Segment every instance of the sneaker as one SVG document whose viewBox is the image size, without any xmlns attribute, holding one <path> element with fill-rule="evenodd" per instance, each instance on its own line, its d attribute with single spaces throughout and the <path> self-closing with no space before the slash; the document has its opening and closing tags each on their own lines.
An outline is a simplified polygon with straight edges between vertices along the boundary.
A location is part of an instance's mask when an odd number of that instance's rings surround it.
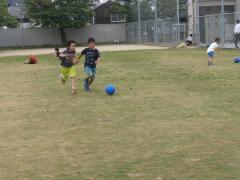
<svg viewBox="0 0 240 180">
<path fill-rule="evenodd" d="M 213 66 L 214 64 L 212 62 L 208 62 L 208 66 Z"/>
<path fill-rule="evenodd" d="M 86 79 L 84 81 L 84 87 L 86 91 L 89 91 L 90 90 L 89 85 Z"/>
<path fill-rule="evenodd" d="M 77 90 L 76 89 L 72 89 L 72 94 L 76 94 Z"/>
</svg>

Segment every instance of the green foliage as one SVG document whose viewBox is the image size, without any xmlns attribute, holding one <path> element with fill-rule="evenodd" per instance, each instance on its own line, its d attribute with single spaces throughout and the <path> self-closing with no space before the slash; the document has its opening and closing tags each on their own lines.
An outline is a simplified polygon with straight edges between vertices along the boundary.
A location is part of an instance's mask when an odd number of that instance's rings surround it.
<svg viewBox="0 0 240 180">
<path fill-rule="evenodd" d="M 111 8 L 111 12 L 121 12 L 125 10 L 125 7 L 117 2 L 113 2 Z"/>
<path fill-rule="evenodd" d="M 66 44 L 67 39 L 65 31 L 65 28 L 77 28 L 82 27 L 87 24 L 90 18 L 93 14 L 93 12 L 91 8 L 91 5 L 90 0 L 80 0 L 82 1 L 74 0 L 25 0 L 26 5 L 26 9 L 28 17 L 33 21 L 35 25 L 45 27 L 56 28 L 60 30 L 62 40 L 63 44 Z"/>
<path fill-rule="evenodd" d="M 10 28 L 16 28 L 18 26 L 18 22 L 16 18 L 12 16 L 7 16 L 6 21 L 6 26 Z"/>
<path fill-rule="evenodd" d="M 11 16 L 8 14 L 7 5 L 7 1 L 5 0 L 0 0 L 0 27 L 2 27 L 6 26 L 12 28 L 17 27 L 18 22 L 17 22 L 16 18 Z"/>
<path fill-rule="evenodd" d="M 120 12 L 124 13 L 127 20 L 128 22 L 130 15 L 130 7 L 128 5 L 124 5 L 120 4 L 120 2 L 121 1 L 117 0 L 116 1 L 112 3 L 111 10 L 111 12 Z"/>
<path fill-rule="evenodd" d="M 151 5 L 150 1 L 146 0 L 142 0 L 140 5 L 141 11 L 141 19 L 142 21 L 153 20 L 154 18 L 154 12 L 151 6 Z M 131 2 L 129 6 L 127 16 L 128 14 L 127 18 L 128 16 L 127 20 L 130 22 L 139 20 L 138 19 L 138 11 L 137 0 L 135 0 Z"/>
<path fill-rule="evenodd" d="M 158 18 L 162 19 L 163 18 L 175 18 L 176 16 L 176 0 L 157 0 L 158 12 Z"/>
<path fill-rule="evenodd" d="M 52 2 L 51 0 L 25 0 L 27 14 L 30 19 L 34 21 L 35 25 L 40 25 L 43 27 L 52 27 L 61 29 L 62 28 L 79 27 L 83 27 L 87 23 L 89 19 L 93 14 L 91 7 L 90 0 L 80 0 L 82 1 L 74 0 L 56 0 Z"/>
<path fill-rule="evenodd" d="M 157 0 L 157 4 L 158 16 L 159 19 L 168 18 L 175 18 L 176 16 L 176 0 Z M 141 19 L 142 21 L 153 20 L 154 18 L 154 1 L 144 0 L 143 0 L 140 2 L 141 4 L 140 9 L 141 7 Z M 138 15 L 137 0 L 132 0 L 129 6 L 128 19 L 128 21 L 137 21 Z"/>
</svg>

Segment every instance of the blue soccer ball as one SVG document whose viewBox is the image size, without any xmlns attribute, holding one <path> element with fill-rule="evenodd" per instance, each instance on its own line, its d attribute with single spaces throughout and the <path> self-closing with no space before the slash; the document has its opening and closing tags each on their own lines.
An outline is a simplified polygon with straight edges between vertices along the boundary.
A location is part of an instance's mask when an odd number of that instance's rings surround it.
<svg viewBox="0 0 240 180">
<path fill-rule="evenodd" d="M 105 91 L 108 95 L 112 95 L 115 94 L 116 90 L 115 86 L 110 84 L 105 87 Z"/>
<path fill-rule="evenodd" d="M 234 63 L 240 63 L 240 57 L 236 57 L 234 60 Z"/>
</svg>

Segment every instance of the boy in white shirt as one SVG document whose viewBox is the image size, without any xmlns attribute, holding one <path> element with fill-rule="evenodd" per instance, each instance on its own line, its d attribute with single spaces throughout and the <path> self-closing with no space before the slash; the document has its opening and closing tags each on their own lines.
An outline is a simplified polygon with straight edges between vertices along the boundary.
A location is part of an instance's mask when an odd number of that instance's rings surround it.
<svg viewBox="0 0 240 180">
<path fill-rule="evenodd" d="M 187 37 L 186 42 L 187 46 L 192 46 L 193 44 L 193 35 L 191 34 Z"/>
<path fill-rule="evenodd" d="M 240 37 L 240 21 L 238 20 L 237 19 L 236 24 L 234 28 L 235 40 L 235 48 L 239 48 L 238 45 L 238 44 Z"/>
<path fill-rule="evenodd" d="M 212 43 L 207 50 L 208 58 L 208 64 L 209 66 L 214 65 L 213 63 L 213 59 L 215 52 L 215 51 L 218 47 L 218 45 L 220 42 L 220 38 L 216 38 L 215 40 L 216 41 Z"/>
</svg>

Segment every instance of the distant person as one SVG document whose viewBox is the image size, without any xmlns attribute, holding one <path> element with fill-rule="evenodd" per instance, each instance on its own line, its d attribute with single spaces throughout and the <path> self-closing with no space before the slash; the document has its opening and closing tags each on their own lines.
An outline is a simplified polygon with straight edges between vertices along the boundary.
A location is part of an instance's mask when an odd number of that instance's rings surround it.
<svg viewBox="0 0 240 180">
<path fill-rule="evenodd" d="M 75 65 L 76 64 L 79 62 L 76 58 L 76 45 L 75 41 L 68 41 L 67 44 L 67 49 L 62 52 L 61 53 L 57 47 L 55 50 L 56 55 L 61 61 L 61 72 L 60 77 L 63 84 L 65 84 L 66 80 L 70 77 L 72 81 L 72 92 L 73 94 L 76 93 L 76 86 L 77 78 L 76 80 L 77 73 Z"/>
<path fill-rule="evenodd" d="M 238 44 L 240 36 L 240 20 L 237 20 L 236 23 L 234 30 L 235 38 L 235 48 L 239 48 Z"/>
<path fill-rule="evenodd" d="M 79 57 L 80 60 L 82 56 L 85 56 L 85 61 L 84 68 L 87 76 L 85 80 L 84 81 L 84 87 L 86 91 L 89 91 L 90 89 L 90 85 L 94 82 L 96 73 L 96 67 L 100 60 L 100 54 L 97 48 L 96 47 L 96 43 L 95 39 L 91 37 L 91 38 L 88 39 L 88 47 L 84 49 L 81 53 Z"/>
<path fill-rule="evenodd" d="M 117 45 L 118 44 L 120 44 L 120 41 L 118 40 L 114 40 L 113 43 Z"/>
<path fill-rule="evenodd" d="M 186 45 L 188 46 L 192 46 L 193 44 L 193 35 L 191 34 L 190 33 L 186 40 Z"/>
<path fill-rule="evenodd" d="M 215 53 L 215 51 L 218 47 L 219 42 L 220 44 L 220 38 L 216 38 L 214 42 L 211 44 L 207 50 L 208 58 L 208 66 L 215 65 L 213 64 L 213 60 Z"/>
</svg>

